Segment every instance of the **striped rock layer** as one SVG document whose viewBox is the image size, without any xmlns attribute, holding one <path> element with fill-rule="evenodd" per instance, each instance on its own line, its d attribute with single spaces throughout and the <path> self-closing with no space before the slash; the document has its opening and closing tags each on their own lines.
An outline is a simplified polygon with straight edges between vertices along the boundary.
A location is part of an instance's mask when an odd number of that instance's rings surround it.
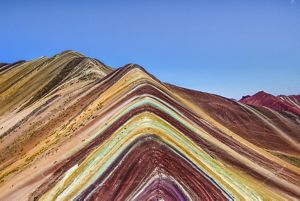
<svg viewBox="0 0 300 201">
<path fill-rule="evenodd" d="M 115 70 L 94 59 L 72 51 L 67 51 L 50 58 L 44 57 L 27 62 L 23 61 L 12 64 L 0 64 L 0 200 L 295 200 L 300 199 L 300 125 L 296 119 L 272 109 L 252 106 L 216 95 L 190 90 L 161 82 L 136 64 L 130 64 Z"/>
</svg>

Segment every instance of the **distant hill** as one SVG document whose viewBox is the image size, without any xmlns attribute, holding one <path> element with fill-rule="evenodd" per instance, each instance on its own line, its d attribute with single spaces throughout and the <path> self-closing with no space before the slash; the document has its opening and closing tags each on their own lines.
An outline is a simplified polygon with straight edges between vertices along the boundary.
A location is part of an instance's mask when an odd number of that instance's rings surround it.
<svg viewBox="0 0 300 201">
<path fill-rule="evenodd" d="M 291 113 L 300 117 L 300 95 L 293 95 L 287 96 L 283 95 L 275 96 L 271 94 L 262 91 L 259 92 L 251 96 L 246 96 L 241 99 L 240 102 L 245 103 L 249 105 L 260 107 L 265 107 L 273 109 L 280 112 L 286 112 Z"/>
</svg>

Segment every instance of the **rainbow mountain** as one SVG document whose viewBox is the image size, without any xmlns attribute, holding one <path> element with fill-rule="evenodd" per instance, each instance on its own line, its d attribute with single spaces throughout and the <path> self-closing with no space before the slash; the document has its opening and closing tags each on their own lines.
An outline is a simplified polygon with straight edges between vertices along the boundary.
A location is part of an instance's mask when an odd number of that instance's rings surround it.
<svg viewBox="0 0 300 201">
<path fill-rule="evenodd" d="M 271 108 L 255 106 L 216 95 L 187 89 L 161 82 L 137 64 L 129 64 L 115 70 L 97 60 L 73 51 L 65 51 L 50 58 L 43 57 L 30 61 L 21 61 L 11 64 L 0 64 L 0 200 L 168 200 L 300 200 L 300 124 L 295 117 Z"/>
</svg>

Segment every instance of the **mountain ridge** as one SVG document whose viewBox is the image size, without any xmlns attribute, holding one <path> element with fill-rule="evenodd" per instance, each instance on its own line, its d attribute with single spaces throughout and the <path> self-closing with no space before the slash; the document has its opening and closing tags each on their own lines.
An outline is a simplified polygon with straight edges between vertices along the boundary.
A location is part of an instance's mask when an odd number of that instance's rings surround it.
<svg viewBox="0 0 300 201">
<path fill-rule="evenodd" d="M 6 90 L 0 92 L 0 97 L 5 95 L 5 101 L 12 100 L 11 96 L 22 92 L 22 87 L 12 90 L 12 86 L 21 83 L 31 83 L 40 77 L 43 81 L 51 70 L 50 80 L 57 79 L 65 67 L 71 71 L 59 81 L 55 82 L 56 86 L 47 91 L 44 96 L 36 96 L 36 100 L 22 108 L 27 103 L 44 88 L 48 89 L 45 84 L 24 96 L 28 99 L 13 102 L 10 107 L 6 107 L 0 118 L 0 199 L 9 200 L 19 200 L 25 197 L 30 200 L 45 200 L 58 199 L 62 200 L 81 199 L 95 200 L 99 198 L 109 200 L 138 200 L 149 199 L 198 200 L 269 199 L 286 200 L 300 197 L 299 187 L 300 181 L 300 152 L 299 148 L 300 136 L 300 127 L 294 119 L 264 108 L 258 108 L 216 95 L 187 89 L 163 83 L 137 64 L 129 64 L 117 69 L 106 68 L 91 60 L 72 62 L 74 58 L 81 58 L 77 53 L 65 52 L 47 63 L 50 70 L 43 69 L 35 72 L 39 77 L 32 77 L 24 82 L 23 73 L 40 67 L 40 60 L 25 64 L 24 71 L 0 75 L 0 84 L 5 83 Z M 88 72 L 83 74 L 82 69 Z M 102 73 L 97 70 L 99 66 Z"/>
</svg>

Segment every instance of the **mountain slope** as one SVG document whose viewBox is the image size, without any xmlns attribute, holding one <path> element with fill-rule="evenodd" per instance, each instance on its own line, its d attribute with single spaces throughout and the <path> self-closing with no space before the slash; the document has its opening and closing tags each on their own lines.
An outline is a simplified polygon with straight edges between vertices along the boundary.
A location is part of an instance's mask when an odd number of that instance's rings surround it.
<svg viewBox="0 0 300 201">
<path fill-rule="evenodd" d="M 249 200 L 264 199 L 287 200 L 300 197 L 299 135 L 300 127 L 293 119 L 271 110 L 262 110 L 215 95 L 194 91 L 163 83 L 136 64 L 129 64 L 121 68 L 114 70 L 95 60 L 86 57 L 76 52 L 68 51 L 50 58 L 42 58 L 13 67 L 1 72 L 1 105 L 9 104 L 1 109 L 0 126 L 1 130 L 0 159 L 0 200 L 7 200 L 98 200 L 159 200 L 221 200 L 244 199 Z"/>
</svg>

